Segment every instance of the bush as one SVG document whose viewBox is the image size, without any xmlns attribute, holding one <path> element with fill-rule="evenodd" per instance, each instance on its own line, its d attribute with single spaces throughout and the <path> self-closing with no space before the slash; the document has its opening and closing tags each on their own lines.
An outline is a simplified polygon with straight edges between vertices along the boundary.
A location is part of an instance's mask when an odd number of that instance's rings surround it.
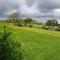
<svg viewBox="0 0 60 60">
<path fill-rule="evenodd" d="M 54 27 L 53 30 L 56 31 L 60 31 L 60 28 L 58 27 Z"/>
<path fill-rule="evenodd" d="M 16 26 L 22 27 L 22 24 L 20 23 L 16 23 Z"/>
<path fill-rule="evenodd" d="M 47 26 L 43 25 L 42 29 L 49 30 L 49 26 Z"/>
<path fill-rule="evenodd" d="M 43 24 L 42 29 L 45 29 L 47 27 L 44 25 Z"/>
<path fill-rule="evenodd" d="M 22 60 L 23 58 L 22 49 L 21 48 L 21 44 L 17 42 L 14 42 L 11 38 L 11 32 L 6 29 L 6 26 L 4 26 L 4 31 L 0 33 L 0 60 Z"/>
</svg>

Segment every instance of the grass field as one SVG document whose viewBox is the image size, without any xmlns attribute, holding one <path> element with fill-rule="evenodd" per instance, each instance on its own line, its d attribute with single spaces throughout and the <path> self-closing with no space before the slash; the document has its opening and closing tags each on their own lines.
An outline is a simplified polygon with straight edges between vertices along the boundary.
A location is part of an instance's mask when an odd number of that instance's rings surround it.
<svg viewBox="0 0 60 60">
<path fill-rule="evenodd" d="M 23 55 L 24 53 L 24 59 L 22 60 L 60 60 L 60 32 L 54 32 L 53 30 L 53 32 L 45 30 L 33 28 L 23 27 L 10 26 L 12 27 L 8 27 L 11 29 L 12 33 L 12 39 L 15 41 L 17 41 L 21 43 L 22 47 L 22 48 L 24 51 Z"/>
<path fill-rule="evenodd" d="M 60 60 L 60 32 L 52 32 L 52 33 L 49 31 L 42 30 L 40 29 L 30 28 L 24 27 L 26 28 L 22 27 L 21 28 L 19 27 L 13 27 L 12 25 L 11 30 L 13 32 L 12 35 L 13 40 L 20 42 L 22 45 L 22 47 L 24 51 L 24 60 Z"/>
</svg>

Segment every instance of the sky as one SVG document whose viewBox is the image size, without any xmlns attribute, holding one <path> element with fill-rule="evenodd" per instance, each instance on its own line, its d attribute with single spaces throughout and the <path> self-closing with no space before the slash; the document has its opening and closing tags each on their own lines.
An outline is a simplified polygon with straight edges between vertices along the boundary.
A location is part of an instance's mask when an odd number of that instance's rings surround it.
<svg viewBox="0 0 60 60">
<path fill-rule="evenodd" d="M 54 19 L 60 20 L 60 0 L 0 0 L 0 18 L 6 18 L 10 15 L 15 12 L 19 12 L 20 13 L 22 17 L 30 17 L 40 21 L 45 21 L 49 19 L 51 19 L 52 13 L 52 8 L 53 10 Z M 60 21 L 59 20 L 59 22 L 60 22 Z"/>
</svg>

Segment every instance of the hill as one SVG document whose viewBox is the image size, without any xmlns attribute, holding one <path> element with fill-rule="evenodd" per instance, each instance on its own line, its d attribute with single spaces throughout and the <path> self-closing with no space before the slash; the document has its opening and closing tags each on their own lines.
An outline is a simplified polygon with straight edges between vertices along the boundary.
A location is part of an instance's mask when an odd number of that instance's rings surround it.
<svg viewBox="0 0 60 60">
<path fill-rule="evenodd" d="M 53 32 L 55 31 L 51 32 L 46 30 L 37 29 L 33 28 L 21 27 L 16 27 L 12 26 L 11 28 L 10 26 L 12 33 L 12 37 L 14 41 L 17 41 L 21 43 L 22 45 L 22 49 L 24 49 L 24 60 L 60 60 L 60 32 Z"/>
</svg>

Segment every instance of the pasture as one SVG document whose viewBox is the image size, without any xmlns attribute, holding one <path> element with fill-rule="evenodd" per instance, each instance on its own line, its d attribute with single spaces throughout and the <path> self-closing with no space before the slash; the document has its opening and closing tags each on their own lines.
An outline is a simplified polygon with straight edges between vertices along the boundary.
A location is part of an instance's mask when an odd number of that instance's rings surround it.
<svg viewBox="0 0 60 60">
<path fill-rule="evenodd" d="M 53 31 L 53 32 L 45 30 L 39 29 L 34 28 L 22 27 L 11 26 L 10 28 L 12 32 L 12 39 L 15 41 L 17 41 L 21 43 L 22 47 L 22 48 L 24 51 L 24 59 L 22 60 L 60 60 L 60 32 L 57 32 Z"/>
</svg>

